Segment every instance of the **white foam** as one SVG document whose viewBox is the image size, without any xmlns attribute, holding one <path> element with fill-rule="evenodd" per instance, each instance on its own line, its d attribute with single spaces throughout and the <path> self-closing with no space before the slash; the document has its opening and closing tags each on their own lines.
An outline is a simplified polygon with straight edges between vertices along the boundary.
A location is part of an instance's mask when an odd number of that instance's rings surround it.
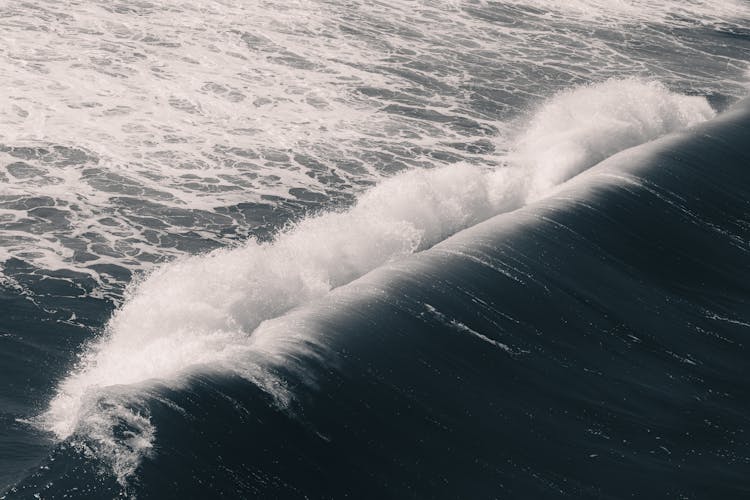
<svg viewBox="0 0 750 500">
<path fill-rule="evenodd" d="M 120 274 L 101 264 L 139 271 L 187 252 L 176 240 L 186 231 L 201 231 L 201 242 L 225 246 L 252 227 L 241 215 L 234 219 L 221 209 L 259 200 L 264 194 L 290 198 L 289 188 L 305 189 L 321 196 L 349 196 L 406 165 L 443 165 L 456 156 L 478 163 L 497 163 L 510 144 L 498 139 L 523 107 L 575 82 L 599 81 L 614 75 L 653 75 L 674 88 L 734 97 L 746 92 L 738 81 L 747 64 L 743 53 L 710 32 L 711 27 L 727 32 L 745 29 L 749 7 L 736 1 L 556 0 L 509 0 L 505 2 L 438 2 L 424 0 L 271 2 L 266 0 L 231 1 L 85 2 L 31 0 L 27 2 L 0 2 L 0 28 L 8 42 L 0 61 L 0 146 L 51 149 L 59 145 L 86 153 L 91 158 L 72 163 L 56 154 L 27 158 L 0 151 L 0 206 L 0 263 L 15 257 L 45 269 L 68 269 L 88 274 L 116 296 L 121 290 Z M 67 219 L 55 226 L 15 201 L 42 198 Z M 450 145 L 497 139 L 498 149 L 474 154 Z M 2 168 L 22 160 L 35 171 L 15 176 Z M 425 114 L 392 111 L 401 107 L 429 111 Z M 163 217 L 169 210 L 182 210 L 184 217 Z M 190 225 L 193 214 L 212 222 Z M 130 196 L 143 205 L 136 207 L 120 198 Z M 139 211 L 148 204 L 163 209 Z M 370 158 L 387 155 L 379 165 Z"/>
<path fill-rule="evenodd" d="M 252 380 L 284 400 L 284 389 L 247 359 L 248 352 L 274 354 L 274 335 L 252 336 L 252 332 L 265 320 L 282 317 L 290 309 L 311 303 L 376 268 L 419 251 L 496 214 L 518 208 L 528 199 L 536 199 L 567 179 L 610 154 L 711 117 L 713 113 L 704 98 L 675 95 L 658 83 L 622 79 L 562 92 L 541 105 L 519 137 L 518 146 L 506 166 L 492 171 L 462 164 L 428 170 L 412 170 L 387 179 L 363 195 L 351 210 L 324 214 L 307 219 L 279 234 L 273 242 L 261 243 L 251 240 L 242 246 L 186 258 L 164 265 L 130 287 L 124 304 L 112 316 L 101 339 L 88 348 L 77 367 L 59 385 L 56 394 L 37 422 L 62 440 L 76 434 L 111 463 L 117 465 L 122 480 L 136 468 L 140 456 L 149 451 L 155 434 L 140 404 L 129 417 L 119 390 L 114 404 L 103 404 L 117 387 L 131 386 L 135 393 L 152 379 L 176 383 L 200 365 L 233 372 Z M 127 425 L 132 435 L 126 444 L 118 445 L 111 432 L 117 425 Z"/>
<path fill-rule="evenodd" d="M 526 131 L 518 138 L 513 163 L 524 165 L 530 173 L 527 200 L 532 201 L 546 195 L 557 185 L 619 151 L 638 145 L 668 133 L 688 127 L 713 117 L 715 113 L 706 100 L 701 97 L 679 95 L 671 92 L 659 82 L 646 82 L 636 79 L 608 81 L 604 83 L 563 92 L 542 106 L 534 115 Z"/>
<path fill-rule="evenodd" d="M 642 23 L 648 23 L 679 26 L 717 25 L 747 18 L 750 14 L 750 5 L 740 0 L 688 0 L 680 2 L 641 0 L 508 0 L 510 4 L 525 6 L 532 5 L 541 9 L 545 16 L 552 12 L 562 13 L 576 20 L 614 25 L 636 25 Z"/>
</svg>

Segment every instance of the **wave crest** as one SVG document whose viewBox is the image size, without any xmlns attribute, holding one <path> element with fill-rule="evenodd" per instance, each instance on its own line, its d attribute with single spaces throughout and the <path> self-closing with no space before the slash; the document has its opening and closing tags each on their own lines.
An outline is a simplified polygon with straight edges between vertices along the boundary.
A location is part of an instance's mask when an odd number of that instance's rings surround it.
<svg viewBox="0 0 750 500">
<path fill-rule="evenodd" d="M 524 166 L 529 174 L 527 200 L 532 201 L 547 195 L 556 186 L 620 151 L 647 142 L 663 135 L 683 129 L 711 118 L 716 114 L 705 98 L 698 96 L 687 96 L 671 92 L 660 82 L 646 82 L 637 79 L 610 80 L 601 84 L 583 87 L 561 93 L 541 107 L 533 116 L 528 127 L 518 140 L 514 162 Z"/>
</svg>

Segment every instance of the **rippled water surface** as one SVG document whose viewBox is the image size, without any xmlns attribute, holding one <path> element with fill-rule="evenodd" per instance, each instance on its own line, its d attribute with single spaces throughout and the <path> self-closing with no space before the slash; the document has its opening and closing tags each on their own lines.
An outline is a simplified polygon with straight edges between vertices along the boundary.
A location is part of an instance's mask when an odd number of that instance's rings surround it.
<svg viewBox="0 0 750 500">
<path fill-rule="evenodd" d="M 721 116 L 750 90 L 750 4 L 745 0 L 503 0 L 267 1 L 253 0 L 30 0 L 0 2 L 0 431 L 0 498 L 131 497 L 186 495 L 325 497 L 365 493 L 406 498 L 477 491 L 477 498 L 509 488 L 510 493 L 597 498 L 613 492 L 695 498 L 720 480 L 727 498 L 749 487 L 733 474 L 747 459 L 743 439 L 712 441 L 714 434 L 740 436 L 745 429 L 742 408 L 725 402 L 746 398 L 740 334 L 750 321 L 749 292 L 739 282 L 748 242 L 739 126 Z M 591 436 L 631 440 L 630 425 L 698 439 L 654 445 L 655 454 L 694 446 L 680 461 L 628 455 L 616 445 L 594 449 L 561 417 L 538 428 L 520 422 L 547 412 L 580 416 Z M 603 483 L 579 477 L 583 462 L 543 459 L 563 449 L 592 459 L 610 453 L 621 477 L 599 468 Z M 630 167 L 594 178 L 592 190 L 566 191 L 566 182 L 612 156 Z M 649 154 L 650 142 L 706 123 L 709 128 Z M 637 401 L 604 416 L 596 405 L 611 395 Z M 687 407 L 712 429 L 703 434 L 675 407 Z M 551 429 L 572 438 L 562 445 L 535 439 Z M 602 375 L 593 382 L 559 372 L 560 367 Z M 685 332 L 709 336 L 715 343 L 679 343 Z M 642 489 L 643 474 L 666 478 L 659 489 Z M 402 431 L 417 440 L 403 449 L 393 440 Z M 598 364 L 623 347 L 627 361 Z M 581 354 L 572 354 L 556 335 L 568 335 Z M 613 394 L 588 394 L 601 381 Z M 536 375 L 550 372 L 559 378 L 542 385 Z M 681 271 L 683 262 L 694 262 L 695 275 Z M 460 273 L 466 267 L 481 266 L 483 273 Z M 598 331 L 612 336 L 586 344 Z M 454 256 L 438 267 L 440 251 Z M 706 200 L 695 194 L 703 178 Z M 653 179 L 636 171 L 642 162 Z"/>
<path fill-rule="evenodd" d="M 158 2 L 38 1 L 0 5 L 0 24 L 6 41 L 0 49 L 0 111 L 1 249 L 8 276 L 18 274 L 16 259 L 45 270 L 64 269 L 90 275 L 97 291 L 118 294 L 131 272 L 180 255 L 237 243 L 250 235 L 266 238 L 286 222 L 312 210 L 350 205 L 355 195 L 385 176 L 406 169 L 467 162 L 491 168 L 502 164 L 522 121 L 541 100 L 572 86 L 619 77 L 640 77 L 658 80 L 676 92 L 708 96 L 718 108 L 745 92 L 748 4 L 740 2 L 546 2 L 350 2 L 162 1 Z"/>
</svg>

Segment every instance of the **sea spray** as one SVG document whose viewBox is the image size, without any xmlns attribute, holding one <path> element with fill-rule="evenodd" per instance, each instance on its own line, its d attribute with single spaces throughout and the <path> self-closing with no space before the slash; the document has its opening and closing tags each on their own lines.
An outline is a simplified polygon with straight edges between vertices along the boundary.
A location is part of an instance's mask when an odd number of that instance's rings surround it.
<svg viewBox="0 0 750 500">
<path fill-rule="evenodd" d="M 716 114 L 704 97 L 686 96 L 671 92 L 660 82 L 646 82 L 637 79 L 609 80 L 597 85 L 586 86 L 562 92 L 541 106 L 517 141 L 511 162 L 524 168 L 527 175 L 525 200 L 533 201 L 550 194 L 551 190 L 565 181 L 618 152 L 712 118 Z"/>
</svg>

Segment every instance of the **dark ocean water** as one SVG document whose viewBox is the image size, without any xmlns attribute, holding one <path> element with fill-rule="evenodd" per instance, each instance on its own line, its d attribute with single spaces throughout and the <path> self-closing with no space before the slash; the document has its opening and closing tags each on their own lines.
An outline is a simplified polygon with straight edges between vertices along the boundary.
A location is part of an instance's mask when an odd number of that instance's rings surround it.
<svg viewBox="0 0 750 500">
<path fill-rule="evenodd" d="M 750 105 L 747 99 L 750 5 L 743 1 L 673 3 L 572 1 L 333 3 L 198 2 L 104 2 L 94 1 L 0 5 L 0 25 L 8 35 L 0 54 L 0 189 L 0 498 L 750 498 L 750 359 L 744 338 L 750 333 Z"/>
<path fill-rule="evenodd" d="M 274 360 L 256 353 L 255 359 L 294 393 L 294 401 L 285 408 L 245 379 L 209 371 L 190 376 L 181 390 L 151 383 L 140 411 L 150 413 L 158 439 L 126 492 L 149 498 L 261 497 L 486 498 L 744 498 L 750 491 L 748 476 L 748 352 L 746 344 L 750 320 L 748 249 L 750 101 L 742 105 L 698 129 L 617 155 L 587 173 L 562 192 L 535 205 L 484 222 L 420 254 L 371 273 L 313 305 L 290 314 L 256 334 L 285 339 Z M 64 443 L 51 450 L 28 437 L 11 448 L 27 458 L 34 449 L 44 464 L 14 487 L 8 498 L 23 498 L 35 493 L 51 497 L 98 498 L 117 495 L 122 488 L 100 471 L 96 461 Z M 13 317 L 27 337 L 43 337 L 31 327 L 39 312 L 30 307 Z M 39 359 L 45 351 L 19 342 L 15 350 Z M 125 418 L 112 431 L 121 439 L 128 439 L 129 425 Z M 29 370 L 28 376 L 41 386 L 49 375 Z M 8 374 L 18 378 L 25 364 L 17 359 Z M 108 398 L 129 397 L 124 387 Z M 11 393 L 5 399 L 35 399 Z M 90 304 L 92 315 L 104 311 Z"/>
</svg>

